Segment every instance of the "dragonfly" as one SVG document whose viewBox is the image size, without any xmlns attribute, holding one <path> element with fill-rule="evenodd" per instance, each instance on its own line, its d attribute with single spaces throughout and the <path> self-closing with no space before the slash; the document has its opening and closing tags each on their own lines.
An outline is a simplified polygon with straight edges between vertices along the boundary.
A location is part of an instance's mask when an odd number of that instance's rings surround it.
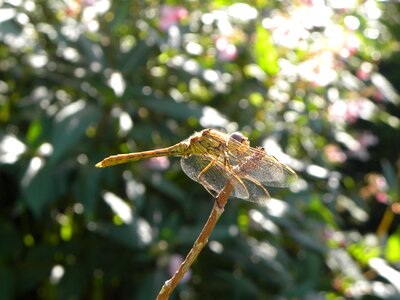
<svg viewBox="0 0 400 300">
<path fill-rule="evenodd" d="M 228 134 L 215 129 L 205 129 L 200 132 L 196 132 L 188 138 L 170 147 L 147 151 L 113 155 L 108 157 L 96 164 L 96 167 L 101 168 L 149 158 L 165 156 L 174 156 L 181 157 L 181 168 L 188 177 L 202 185 L 213 197 L 217 196 L 229 181 L 233 187 L 231 196 L 260 204 L 266 204 L 270 197 L 268 190 L 265 186 L 278 187 L 289 187 L 297 178 L 295 171 L 285 164 L 280 162 L 273 156 L 267 154 L 265 148 L 261 147 L 252 148 L 249 139 L 239 132 Z"/>
</svg>

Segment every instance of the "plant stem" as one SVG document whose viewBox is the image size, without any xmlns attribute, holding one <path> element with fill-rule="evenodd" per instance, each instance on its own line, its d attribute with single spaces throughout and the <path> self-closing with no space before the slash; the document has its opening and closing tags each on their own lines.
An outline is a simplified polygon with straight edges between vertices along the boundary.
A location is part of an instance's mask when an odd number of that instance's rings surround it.
<svg viewBox="0 0 400 300">
<path fill-rule="evenodd" d="M 224 207 L 233 189 L 233 187 L 229 180 L 227 183 L 218 195 L 215 200 L 213 208 L 206 223 L 197 239 L 194 243 L 192 248 L 172 278 L 166 281 L 160 291 L 157 297 L 157 300 L 163 300 L 168 299 L 171 294 L 197 257 L 208 241 L 209 236 L 210 236 L 217 221 L 224 211 Z"/>
<path fill-rule="evenodd" d="M 392 224 L 394 218 L 394 214 L 391 206 L 388 206 L 385 211 L 384 215 L 380 223 L 376 232 L 378 237 L 380 237 L 382 238 L 389 234 L 388 233 L 389 229 Z"/>
</svg>

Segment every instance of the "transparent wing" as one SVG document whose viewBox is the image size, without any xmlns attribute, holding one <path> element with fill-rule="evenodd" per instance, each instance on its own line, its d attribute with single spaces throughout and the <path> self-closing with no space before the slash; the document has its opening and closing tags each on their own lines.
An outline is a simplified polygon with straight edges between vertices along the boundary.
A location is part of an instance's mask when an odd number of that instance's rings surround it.
<svg viewBox="0 0 400 300">
<path fill-rule="evenodd" d="M 229 150 L 228 154 L 231 165 L 235 166 L 236 172 L 240 172 L 241 176 L 247 175 L 267 186 L 280 187 L 289 187 L 297 178 L 296 173 L 289 167 L 284 164 L 280 163 L 277 159 L 272 156 L 267 154 L 264 148 L 254 148 L 250 147 L 244 152 L 237 152 Z M 230 141 L 231 145 L 237 143 L 239 148 L 240 143 L 236 141 Z M 237 170 L 241 168 L 241 172 Z M 233 145 L 229 147 L 232 149 Z"/>
<path fill-rule="evenodd" d="M 252 165 L 249 170 L 246 174 L 268 186 L 279 187 L 287 187 L 291 185 L 297 178 L 296 173 L 292 169 L 276 160 L 273 156 L 270 156 L 265 153 L 265 155 L 263 159 L 259 161 L 250 161 L 249 164 Z"/>
<path fill-rule="evenodd" d="M 249 197 L 243 200 L 251 201 L 249 202 L 254 202 L 261 205 L 265 205 L 270 198 L 269 192 L 267 190 L 261 183 L 256 181 L 252 178 L 248 176 L 243 177 L 245 178 L 241 178 L 243 181 L 248 191 L 249 195 Z"/>
<path fill-rule="evenodd" d="M 213 160 L 213 156 L 205 154 L 199 155 L 193 154 L 188 157 L 182 157 L 181 162 L 181 166 L 186 175 L 193 180 L 203 185 L 208 190 L 214 191 L 218 194 L 224 187 L 229 179 L 233 185 L 233 189 L 231 196 L 247 200 L 249 197 L 249 193 L 244 183 L 227 168 L 222 157 L 218 158 L 212 166 L 202 173 L 202 171 L 206 169 Z"/>
</svg>

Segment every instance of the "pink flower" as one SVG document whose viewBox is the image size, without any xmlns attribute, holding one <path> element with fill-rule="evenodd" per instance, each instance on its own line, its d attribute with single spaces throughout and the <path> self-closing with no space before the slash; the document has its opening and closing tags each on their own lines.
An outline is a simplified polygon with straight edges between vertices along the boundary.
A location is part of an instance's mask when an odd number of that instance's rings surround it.
<svg viewBox="0 0 400 300">
<path fill-rule="evenodd" d="M 163 170 L 168 169 L 169 165 L 170 167 L 170 162 L 168 158 L 166 157 L 154 157 L 145 161 L 145 165 L 150 169 L 157 170 Z"/>
<path fill-rule="evenodd" d="M 356 137 L 356 142 L 351 144 L 353 145 L 348 149 L 350 150 L 348 154 L 349 156 L 365 161 L 369 159 L 370 155 L 368 151 L 368 147 L 375 145 L 378 143 L 378 138 L 374 135 L 366 131 Z"/>
<path fill-rule="evenodd" d="M 83 5 L 88 6 L 93 6 L 95 4 L 96 0 L 84 0 L 83 3 Z"/>
<path fill-rule="evenodd" d="M 328 160 L 329 161 L 333 163 L 343 163 L 347 159 L 346 155 L 338 146 L 333 144 L 330 144 L 326 146 L 324 150 L 326 156 Z"/>
<path fill-rule="evenodd" d="M 376 91 L 373 95 L 373 99 L 377 102 L 383 102 L 385 98 L 382 92 L 378 91 Z"/>
<path fill-rule="evenodd" d="M 360 190 L 361 197 L 365 199 L 372 197 L 375 197 L 376 201 L 384 204 L 388 204 L 390 200 L 388 193 L 387 195 L 388 186 L 387 182 L 384 176 L 380 174 L 373 173 L 369 173 L 367 176 L 367 180 L 368 184 Z"/>
<path fill-rule="evenodd" d="M 374 111 L 375 106 L 372 103 L 372 102 L 365 98 L 360 98 L 356 99 L 340 100 L 335 100 L 330 106 L 328 110 L 330 119 L 333 121 L 339 121 L 353 123 L 357 121 L 361 117 L 367 119 L 371 116 Z"/>
<path fill-rule="evenodd" d="M 371 74 L 373 70 L 373 66 L 372 64 L 367 62 L 363 62 L 360 67 L 356 72 L 357 77 L 362 80 L 365 81 L 370 79 Z"/>
<path fill-rule="evenodd" d="M 164 32 L 168 30 L 171 26 L 178 24 L 180 21 L 188 16 L 188 12 L 185 8 L 177 6 L 176 7 L 165 5 L 164 4 L 161 8 L 160 18 L 159 23 L 159 29 Z"/>
<path fill-rule="evenodd" d="M 380 191 L 387 191 L 388 189 L 388 185 L 386 180 L 384 176 L 380 175 L 379 175 L 375 177 L 375 183 L 377 187 Z"/>
<path fill-rule="evenodd" d="M 381 203 L 386 204 L 388 203 L 389 198 L 387 194 L 383 192 L 377 192 L 375 196 L 377 201 Z"/>
<path fill-rule="evenodd" d="M 218 37 L 215 42 L 217 51 L 218 51 L 218 58 L 222 61 L 230 61 L 234 60 L 238 56 L 238 52 L 236 46 L 229 41 L 226 37 Z"/>
<path fill-rule="evenodd" d="M 367 148 L 367 147 L 376 145 L 378 142 L 378 138 L 374 135 L 371 133 L 367 131 L 364 131 L 358 138 L 359 143 L 362 148 Z"/>
</svg>

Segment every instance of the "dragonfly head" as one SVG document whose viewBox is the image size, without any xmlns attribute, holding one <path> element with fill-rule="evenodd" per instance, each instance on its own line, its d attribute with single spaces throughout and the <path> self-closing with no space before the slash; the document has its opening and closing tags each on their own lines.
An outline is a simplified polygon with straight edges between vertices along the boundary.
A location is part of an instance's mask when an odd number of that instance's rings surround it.
<svg viewBox="0 0 400 300">
<path fill-rule="evenodd" d="M 242 134 L 239 132 L 233 132 L 233 133 L 229 135 L 228 146 L 230 152 L 237 154 L 235 155 L 240 155 L 246 153 L 250 147 L 250 143 L 247 137 L 246 137 Z"/>
</svg>

